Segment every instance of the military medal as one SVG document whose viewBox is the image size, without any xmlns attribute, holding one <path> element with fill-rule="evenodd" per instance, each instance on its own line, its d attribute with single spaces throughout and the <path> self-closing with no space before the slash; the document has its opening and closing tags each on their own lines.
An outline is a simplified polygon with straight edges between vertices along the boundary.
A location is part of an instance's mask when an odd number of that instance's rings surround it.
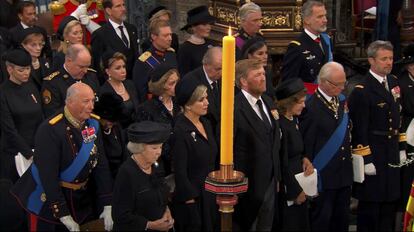
<svg viewBox="0 0 414 232">
<path fill-rule="evenodd" d="M 95 133 L 95 128 L 93 127 L 87 127 L 81 132 L 84 142 L 84 143 L 88 143 L 94 141 L 97 137 Z"/>
</svg>

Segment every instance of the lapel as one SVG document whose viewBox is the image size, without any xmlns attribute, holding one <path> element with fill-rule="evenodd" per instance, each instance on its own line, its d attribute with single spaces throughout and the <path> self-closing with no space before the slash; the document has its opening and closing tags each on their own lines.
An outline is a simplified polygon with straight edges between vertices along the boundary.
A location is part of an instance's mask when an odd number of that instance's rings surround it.
<svg viewBox="0 0 414 232">
<path fill-rule="evenodd" d="M 329 56 L 329 49 L 328 45 L 322 37 L 323 36 L 320 36 L 321 40 L 321 44 L 323 48 L 323 52 L 324 60 L 325 63 L 328 62 Z"/>
<path fill-rule="evenodd" d="M 207 90 L 209 105 L 208 109 L 213 116 L 217 119 L 215 120 L 219 120 L 219 112 L 216 110 L 219 104 L 218 103 L 214 97 L 213 92 L 211 88 L 211 85 L 208 83 L 207 78 L 202 67 L 202 66 L 198 68 L 195 73 L 199 79 L 200 83 L 206 86 L 207 88 Z"/>
<path fill-rule="evenodd" d="M 111 42 L 114 42 L 117 43 L 112 46 L 114 47 L 118 47 L 127 48 L 123 41 L 122 40 L 118 35 L 116 30 L 118 30 L 118 28 L 114 28 L 110 22 L 108 21 L 105 25 L 107 28 L 109 33 L 111 33 L 112 33 L 112 36 L 109 35 L 111 34 L 108 34 L 107 38 L 109 38 Z"/>
<path fill-rule="evenodd" d="M 388 92 L 369 72 L 367 76 L 366 75 L 367 82 L 374 93 L 379 96 L 385 100 L 389 103 L 390 103 L 393 101 L 394 101 L 392 96 L 390 92 Z M 387 78 L 387 82 L 389 82 L 388 77 Z"/>
<path fill-rule="evenodd" d="M 335 113 L 327 107 L 323 101 L 324 101 L 324 99 L 320 99 L 323 98 L 324 97 L 320 94 L 321 98 L 320 98 L 316 95 L 316 92 L 313 97 L 315 98 L 315 100 L 319 106 L 319 108 L 326 112 L 328 114 L 333 118 Z"/>
<path fill-rule="evenodd" d="M 261 140 L 265 140 L 266 138 L 265 127 L 263 123 L 259 117 L 253 109 L 242 92 L 240 92 L 238 97 L 240 102 L 240 107 L 242 115 L 243 114 L 250 125 L 250 126 L 261 139 Z"/>
<path fill-rule="evenodd" d="M 305 32 L 303 32 L 303 38 L 305 42 L 309 47 L 308 47 L 310 51 L 314 54 L 320 59 L 317 60 L 324 60 L 325 58 L 325 56 L 321 48 L 318 43 L 317 43 Z M 323 39 L 321 37 L 321 44 Z"/>
</svg>

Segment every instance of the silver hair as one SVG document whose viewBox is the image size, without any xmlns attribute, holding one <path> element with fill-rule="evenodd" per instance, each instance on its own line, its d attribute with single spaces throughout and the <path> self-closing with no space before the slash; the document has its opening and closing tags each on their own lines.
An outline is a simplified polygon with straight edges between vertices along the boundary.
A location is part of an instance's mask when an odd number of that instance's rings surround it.
<svg viewBox="0 0 414 232">
<path fill-rule="evenodd" d="M 89 55 L 89 51 L 84 45 L 80 44 L 74 44 L 70 46 L 69 46 L 66 53 L 65 58 L 68 58 L 72 60 L 76 60 L 78 57 L 79 53 L 83 52 L 87 52 Z"/>
<path fill-rule="evenodd" d="M 241 21 L 244 21 L 250 13 L 259 12 L 261 12 L 261 10 L 260 6 L 252 2 L 247 2 L 249 3 L 246 3 L 242 6 L 239 9 L 239 17 Z"/>
<path fill-rule="evenodd" d="M 393 51 L 393 45 L 388 41 L 376 40 L 369 45 L 367 49 L 367 56 L 368 58 L 372 58 L 376 57 L 378 50 L 382 49 L 386 50 Z"/>
<path fill-rule="evenodd" d="M 77 88 L 75 84 L 72 84 L 67 90 L 66 94 L 65 103 L 66 103 L 70 100 L 75 97 L 79 94 L 79 88 Z"/>
<path fill-rule="evenodd" d="M 319 1 L 311 0 L 309 0 L 305 2 L 302 7 L 302 17 L 303 19 L 308 17 L 312 15 L 313 11 L 313 7 L 317 6 L 318 7 L 324 6 L 324 3 L 323 3 Z"/>
<path fill-rule="evenodd" d="M 222 48 L 217 46 L 215 46 L 210 48 L 209 48 L 204 55 L 202 59 L 202 63 L 203 65 L 208 64 L 212 64 L 213 62 L 215 52 L 216 52 L 220 51 L 221 53 Z"/>
<path fill-rule="evenodd" d="M 339 63 L 332 61 L 333 62 L 329 62 L 323 65 L 318 75 L 318 84 L 320 84 L 322 80 L 326 80 L 329 79 L 332 74 L 333 69 L 334 70 L 336 70 L 340 71 L 340 70 L 344 71 L 344 70 L 343 66 Z"/>
<path fill-rule="evenodd" d="M 127 147 L 127 148 L 132 154 L 136 154 L 141 153 L 144 151 L 144 143 L 140 143 L 128 142 Z"/>
</svg>

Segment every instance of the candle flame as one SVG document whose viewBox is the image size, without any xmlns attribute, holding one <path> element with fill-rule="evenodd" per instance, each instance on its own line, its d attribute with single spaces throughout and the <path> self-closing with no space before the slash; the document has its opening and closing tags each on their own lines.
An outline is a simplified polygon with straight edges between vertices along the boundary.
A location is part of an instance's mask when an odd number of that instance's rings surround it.
<svg viewBox="0 0 414 232">
<path fill-rule="evenodd" d="M 231 31 L 231 27 L 229 25 L 228 32 L 228 36 L 231 36 L 232 35 Z"/>
</svg>

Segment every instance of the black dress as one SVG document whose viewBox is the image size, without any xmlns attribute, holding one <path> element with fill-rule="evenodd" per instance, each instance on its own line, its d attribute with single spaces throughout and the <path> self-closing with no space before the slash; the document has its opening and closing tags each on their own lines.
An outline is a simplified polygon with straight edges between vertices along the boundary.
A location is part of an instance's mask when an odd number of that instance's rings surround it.
<svg viewBox="0 0 414 232">
<path fill-rule="evenodd" d="M 110 130 L 105 130 L 102 128 L 103 132 L 102 134 L 103 144 L 111 173 L 112 177 L 115 179 L 120 167 L 125 160 L 129 153 L 126 148 L 127 141 L 127 137 L 126 132 L 121 126 L 118 122 L 115 122 Z"/>
<path fill-rule="evenodd" d="M 309 222 L 308 205 L 307 201 L 300 205 L 293 204 L 295 205 L 288 206 L 287 201 L 294 201 L 303 190 L 298 183 L 294 175 L 302 172 L 302 162 L 304 151 L 304 145 L 301 133 L 300 134 L 295 118 L 293 121 L 289 120 L 282 115 L 279 120 L 281 129 L 283 135 L 282 140 L 283 157 L 281 157 L 282 165 L 282 185 L 280 196 L 280 210 L 281 214 L 280 223 L 281 221 L 283 231 L 308 231 L 310 228 Z"/>
<path fill-rule="evenodd" d="M 162 178 L 154 174 L 154 165 L 152 166 L 153 170 L 151 174 L 144 173 L 138 166 L 132 158 L 128 158 L 119 170 L 115 183 L 113 194 L 112 209 L 112 215 L 114 223 L 113 231 L 144 231 L 148 221 L 152 221 L 161 219 L 167 207 L 167 197 L 168 192 L 165 184 Z"/>
<path fill-rule="evenodd" d="M 20 85 L 8 80 L 0 87 L 0 111 L 1 109 L 0 119 L 2 134 L 1 140 L 2 154 L 2 172 L 14 181 L 16 181 L 18 177 L 14 162 L 14 157 L 19 152 L 27 158 L 33 157 L 33 153 L 35 133 L 38 127 L 43 120 L 44 119 L 40 95 L 37 89 L 32 82 L 29 81 Z"/>
<path fill-rule="evenodd" d="M 173 108 L 172 115 L 157 96 L 153 96 L 153 98 L 145 102 L 138 107 L 137 121 L 152 121 L 161 123 L 170 124 L 172 129 L 174 126 L 175 117 L 179 114 L 180 110 L 180 106 L 173 101 Z M 171 172 L 171 157 L 170 153 L 171 147 L 171 139 L 169 139 L 163 144 L 161 156 L 158 161 L 160 165 L 162 171 L 161 175 L 168 176 Z"/>
<path fill-rule="evenodd" d="M 210 124 L 206 119 L 200 118 L 206 132 L 208 140 L 201 134 L 190 120 L 181 113 L 176 119 L 172 144 L 172 149 L 171 153 L 175 174 L 176 192 L 173 200 L 175 208 L 176 229 L 179 231 L 211 231 L 216 229 L 216 220 L 218 211 L 213 194 L 205 191 L 204 186 L 205 179 L 209 173 L 215 169 L 215 162 L 218 154 L 218 150 Z M 192 199 L 196 202 L 187 204 L 185 202 Z"/>
<path fill-rule="evenodd" d="M 177 56 L 179 72 L 181 76 L 183 76 L 189 72 L 201 66 L 202 64 L 202 59 L 208 48 L 213 46 L 212 41 L 208 40 L 206 40 L 204 44 L 199 44 L 201 45 L 190 43 L 192 42 L 186 41 L 180 45 L 180 49 Z"/>
</svg>

